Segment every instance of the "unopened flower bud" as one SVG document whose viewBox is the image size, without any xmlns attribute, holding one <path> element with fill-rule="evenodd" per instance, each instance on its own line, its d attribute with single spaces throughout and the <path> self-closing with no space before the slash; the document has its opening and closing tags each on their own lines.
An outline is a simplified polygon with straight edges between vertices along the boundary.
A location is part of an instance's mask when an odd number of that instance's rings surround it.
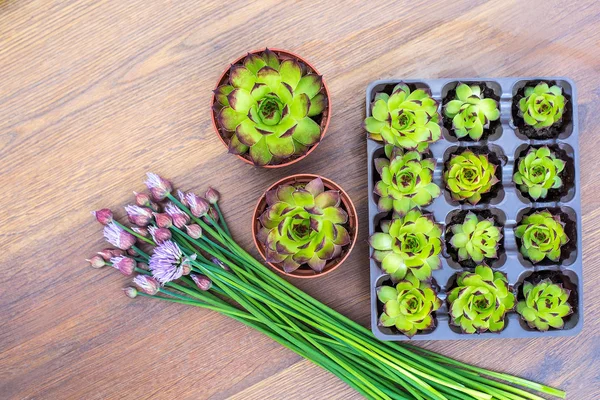
<svg viewBox="0 0 600 400">
<path fill-rule="evenodd" d="M 120 256 L 118 257 L 114 257 L 110 260 L 114 268 L 118 269 L 121 273 L 128 276 L 132 274 L 134 271 L 136 264 L 135 260 L 132 258 L 124 256 Z"/>
<path fill-rule="evenodd" d="M 154 216 L 156 224 L 159 228 L 170 228 L 173 224 L 173 222 L 169 214 L 165 213 L 154 213 Z"/>
<path fill-rule="evenodd" d="M 145 183 L 149 190 L 154 200 L 158 201 L 162 200 L 168 196 L 172 190 L 172 186 L 170 182 L 156 174 L 152 173 L 147 173 L 147 179 Z"/>
<path fill-rule="evenodd" d="M 158 281 L 154 278 L 150 276 L 146 275 L 137 275 L 133 280 L 133 282 L 139 289 L 145 293 L 150 295 L 154 295 L 158 293 L 160 289 L 160 285 Z"/>
<path fill-rule="evenodd" d="M 124 292 L 126 296 L 132 299 L 136 297 L 137 297 L 138 292 L 136 288 L 131 286 L 123 289 Z"/>
<path fill-rule="evenodd" d="M 144 270 L 149 271 L 149 267 L 148 264 L 142 262 L 138 262 L 137 264 L 137 268 Z"/>
<path fill-rule="evenodd" d="M 170 240 L 172 235 L 171 234 L 170 230 L 166 228 L 159 228 L 152 226 L 151 225 L 148 229 L 153 239 L 156 244 L 161 244 L 168 240 Z"/>
<path fill-rule="evenodd" d="M 209 217 L 213 220 L 211 221 L 217 222 L 219 221 L 219 216 L 215 208 L 211 207 L 207 213 L 207 216 L 211 216 Z M 205 217 L 204 219 L 206 223 L 210 223 L 212 222 L 207 218 Z"/>
<path fill-rule="evenodd" d="M 96 255 L 89 259 L 86 259 L 86 261 L 88 261 L 93 268 L 101 268 L 105 266 L 106 264 L 104 258 L 99 255 Z"/>
<path fill-rule="evenodd" d="M 113 221 L 113 215 L 112 210 L 104 208 L 106 209 L 102 209 L 95 211 L 92 212 L 93 216 L 94 215 L 98 222 L 104 225 L 107 225 Z"/>
<path fill-rule="evenodd" d="M 143 207 L 149 207 L 151 203 L 151 199 L 149 195 L 148 194 L 143 192 L 139 193 L 138 193 L 134 191 L 135 199 L 137 205 Z"/>
<path fill-rule="evenodd" d="M 133 248 L 131 248 L 127 250 L 127 254 L 130 256 L 134 257 L 139 256 L 139 253 Z"/>
<path fill-rule="evenodd" d="M 139 226 L 146 226 L 152 221 L 153 217 L 152 210 L 146 207 L 141 207 L 137 205 L 128 205 L 124 207 L 131 223 L 135 224 Z"/>
<path fill-rule="evenodd" d="M 212 281 L 207 276 L 196 274 L 191 274 L 190 276 L 200 290 L 205 291 L 209 291 L 212 286 Z"/>
<path fill-rule="evenodd" d="M 220 197 L 220 196 L 219 192 L 215 189 L 211 187 L 209 187 L 205 194 L 205 197 L 208 202 L 213 205 L 217 203 Z"/>
<path fill-rule="evenodd" d="M 186 228 L 187 233 L 191 238 L 195 239 L 199 239 L 202 235 L 202 228 L 197 224 L 190 224 L 192 225 L 187 225 Z"/>
<path fill-rule="evenodd" d="M 213 263 L 219 266 L 226 271 L 231 271 L 230 267 L 217 258 L 215 257 L 214 256 L 211 260 Z"/>
<path fill-rule="evenodd" d="M 112 245 L 117 247 L 122 250 L 126 250 L 135 244 L 136 240 L 135 236 L 126 231 L 118 225 L 112 222 L 105 226 L 103 231 L 105 239 Z"/>
<path fill-rule="evenodd" d="M 190 274 L 192 270 L 191 267 L 191 265 L 187 264 L 183 264 L 182 267 L 182 275 L 186 276 Z"/>
<path fill-rule="evenodd" d="M 189 204 L 188 203 L 186 198 L 185 193 L 180 190 L 177 190 L 177 195 L 179 199 L 179 200 L 184 206 L 188 207 Z"/>
<path fill-rule="evenodd" d="M 189 215 L 184 212 L 172 203 L 167 204 L 165 211 L 172 218 L 172 222 L 177 228 L 182 229 L 185 225 L 189 223 L 190 219 Z"/>
<path fill-rule="evenodd" d="M 142 236 L 147 237 L 149 236 L 149 232 L 147 228 L 143 227 L 132 226 L 131 229 L 138 234 Z"/>
<path fill-rule="evenodd" d="M 196 217 L 201 217 L 205 215 L 210 209 L 210 205 L 206 199 L 200 197 L 193 193 L 189 192 L 186 195 L 186 199 L 189 205 L 190 210 L 192 214 Z"/>
<path fill-rule="evenodd" d="M 151 201 L 148 207 L 154 212 L 158 212 L 159 210 L 159 204 L 155 202 Z"/>
</svg>

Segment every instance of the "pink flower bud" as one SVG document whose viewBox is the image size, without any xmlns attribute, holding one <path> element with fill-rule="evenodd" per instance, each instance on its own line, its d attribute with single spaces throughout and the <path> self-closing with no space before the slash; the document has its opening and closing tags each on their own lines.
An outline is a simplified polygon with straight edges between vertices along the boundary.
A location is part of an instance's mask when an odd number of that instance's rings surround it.
<svg viewBox="0 0 600 400">
<path fill-rule="evenodd" d="M 186 195 L 186 199 L 189 205 L 190 210 L 192 214 L 196 217 L 202 217 L 208 212 L 210 208 L 210 204 L 205 199 L 200 197 L 193 193 L 189 192 Z"/>
<path fill-rule="evenodd" d="M 215 189 L 211 187 L 209 187 L 205 194 L 205 197 L 208 202 L 213 205 L 217 203 L 220 197 L 220 193 Z"/>
<path fill-rule="evenodd" d="M 151 203 L 151 199 L 150 196 L 146 193 L 140 192 L 142 193 L 138 193 L 134 191 L 135 199 L 137 205 L 143 207 L 149 207 Z"/>
<path fill-rule="evenodd" d="M 137 263 L 137 268 L 144 270 L 149 271 L 149 267 L 148 264 L 140 262 Z"/>
<path fill-rule="evenodd" d="M 131 229 L 138 234 L 145 237 L 149 237 L 149 233 L 148 229 L 144 227 L 132 226 Z"/>
<path fill-rule="evenodd" d="M 149 206 L 148 206 L 152 211 L 157 212 L 158 212 L 159 208 L 159 204 L 154 202 L 150 202 Z"/>
<path fill-rule="evenodd" d="M 207 215 L 211 217 L 214 222 L 218 222 L 219 220 L 219 216 L 216 210 L 212 207 L 211 207 L 208 212 Z M 205 218 L 205 222 L 210 223 L 212 222 L 207 218 Z"/>
<path fill-rule="evenodd" d="M 162 200 L 168 196 L 172 190 L 172 186 L 169 181 L 153 173 L 147 173 L 147 179 L 145 183 L 149 190 L 154 200 L 158 201 Z"/>
<path fill-rule="evenodd" d="M 160 285 L 158 281 L 152 277 L 145 275 L 137 275 L 133 280 L 133 282 L 139 289 L 145 293 L 150 295 L 154 295 L 158 293 L 160 289 Z"/>
<path fill-rule="evenodd" d="M 109 209 L 99 209 L 101 210 L 93 211 L 92 214 L 96 217 L 97 221 L 104 225 L 107 225 L 113 221 L 113 214 L 111 210 Z"/>
<path fill-rule="evenodd" d="M 128 205 L 124 207 L 131 223 L 135 224 L 139 226 L 146 226 L 152 221 L 153 217 L 152 210 L 146 207 L 141 207 L 137 205 Z"/>
<path fill-rule="evenodd" d="M 177 195 L 179 199 L 179 200 L 184 206 L 188 207 L 188 202 L 187 202 L 185 194 L 180 190 L 177 190 Z"/>
<path fill-rule="evenodd" d="M 196 274 L 191 274 L 190 276 L 200 290 L 205 291 L 209 291 L 212 286 L 212 281 L 207 276 Z"/>
<path fill-rule="evenodd" d="M 126 231 L 118 225 L 111 221 L 109 224 L 105 226 L 103 231 L 105 239 L 111 244 L 116 247 L 122 250 L 127 250 L 135 244 L 136 240 L 135 236 Z"/>
<path fill-rule="evenodd" d="M 118 269 L 122 274 L 129 276 L 134 272 L 136 264 L 135 260 L 132 258 L 124 256 L 114 257 L 110 260 L 114 268 Z"/>
<path fill-rule="evenodd" d="M 136 297 L 138 294 L 138 292 L 136 288 L 131 286 L 123 289 L 124 292 L 126 296 L 132 299 Z"/>
<path fill-rule="evenodd" d="M 188 264 L 182 264 L 182 275 L 186 275 L 184 276 L 190 275 L 190 274 L 192 270 L 190 265 Z"/>
<path fill-rule="evenodd" d="M 154 213 L 154 216 L 156 224 L 159 228 L 170 228 L 173 224 L 173 222 L 169 214 L 165 213 Z"/>
<path fill-rule="evenodd" d="M 192 225 L 187 225 L 186 228 L 187 233 L 191 238 L 195 239 L 199 239 L 202 235 L 202 228 L 197 224 L 190 224 Z"/>
<path fill-rule="evenodd" d="M 159 228 L 152 226 L 151 225 L 148 229 L 153 239 L 156 244 L 161 244 L 168 240 L 170 240 L 172 235 L 171 234 L 170 230 L 166 228 Z"/>
<path fill-rule="evenodd" d="M 219 259 L 215 257 L 214 256 L 211 260 L 213 263 L 219 266 L 226 271 L 231 271 L 231 268 Z"/>
<path fill-rule="evenodd" d="M 88 261 L 93 268 L 101 268 L 105 266 L 107 264 L 106 263 L 102 256 L 96 255 L 89 259 L 86 259 L 86 261 Z"/>
<path fill-rule="evenodd" d="M 189 223 L 190 219 L 189 215 L 184 212 L 180 209 L 173 203 L 169 203 L 166 207 L 165 211 L 172 219 L 173 224 L 178 228 L 181 229 L 187 224 Z"/>
<path fill-rule="evenodd" d="M 96 254 L 100 256 L 105 260 L 103 261 L 108 261 L 113 257 L 121 256 L 125 254 L 123 250 L 117 249 L 106 248 Z"/>
<path fill-rule="evenodd" d="M 126 251 L 128 255 L 134 257 L 139 256 L 139 254 L 135 249 L 131 248 Z"/>
</svg>

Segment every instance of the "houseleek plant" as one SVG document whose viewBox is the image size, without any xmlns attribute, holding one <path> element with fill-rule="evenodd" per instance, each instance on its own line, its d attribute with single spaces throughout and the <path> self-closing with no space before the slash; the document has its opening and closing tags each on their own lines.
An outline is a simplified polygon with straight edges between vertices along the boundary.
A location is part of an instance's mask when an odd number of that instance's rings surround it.
<svg viewBox="0 0 600 400">
<path fill-rule="evenodd" d="M 368 399 L 431 399 L 436 400 L 469 399 L 490 400 L 495 398 L 526 399 L 543 399 L 525 389 L 534 390 L 564 398 L 565 392 L 520 378 L 471 366 L 418 347 L 378 341 L 369 330 L 338 313 L 300 290 L 269 269 L 241 248 L 231 235 L 218 203 L 190 192 L 174 197 L 171 182 L 150 173 L 146 182 L 156 206 L 155 215 L 143 222 L 145 226 L 130 227 L 116 220 L 110 210 L 104 209 L 95 213 L 96 219 L 104 225 L 105 239 L 117 249 L 108 248 L 89 260 L 93 267 L 112 266 L 127 275 L 133 275 L 133 286 L 126 287 L 124 293 L 130 298 L 149 298 L 217 311 L 261 332 L 291 350 L 333 373 Z M 211 198 L 219 197 L 213 189 Z"/>
<path fill-rule="evenodd" d="M 490 123 L 499 119 L 500 113 L 497 100 L 489 98 L 484 98 L 480 85 L 469 85 L 462 83 L 457 86 L 455 98 L 448 102 L 444 108 L 444 115 L 448 118 L 452 119 L 452 126 L 454 134 L 459 138 L 463 138 L 467 136 L 476 141 L 481 139 L 485 129 L 489 129 Z"/>
</svg>

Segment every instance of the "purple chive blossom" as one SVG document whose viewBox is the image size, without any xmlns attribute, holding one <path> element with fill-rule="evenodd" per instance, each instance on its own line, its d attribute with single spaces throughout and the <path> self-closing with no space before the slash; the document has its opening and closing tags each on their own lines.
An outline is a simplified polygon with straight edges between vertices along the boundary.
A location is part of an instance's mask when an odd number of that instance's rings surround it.
<svg viewBox="0 0 600 400">
<path fill-rule="evenodd" d="M 152 173 L 147 173 L 147 178 L 145 183 L 149 190 L 152 196 L 156 201 L 160 201 L 167 197 L 167 196 L 172 190 L 172 186 L 170 182 L 156 174 Z"/>
<path fill-rule="evenodd" d="M 180 209 L 173 203 L 168 203 L 165 208 L 166 213 L 170 216 L 174 224 L 177 228 L 181 229 L 189 222 L 190 218 L 187 214 Z"/>
<path fill-rule="evenodd" d="M 151 205 L 151 201 L 150 197 L 147 193 L 143 193 L 143 192 L 140 193 L 133 191 L 135 198 L 137 206 L 148 207 Z"/>
<path fill-rule="evenodd" d="M 136 264 L 135 260 L 133 258 L 122 256 L 118 256 L 120 257 L 115 257 L 111 258 L 110 262 L 112 263 L 113 267 L 120 271 L 123 274 L 128 276 L 132 274 L 134 271 Z"/>
<path fill-rule="evenodd" d="M 149 261 L 149 267 L 152 272 L 152 275 L 162 284 L 175 280 L 181 277 L 190 266 L 192 261 L 196 258 L 195 254 L 189 257 L 185 257 L 178 245 L 170 240 L 168 240 L 155 248 L 154 252 Z"/>
<path fill-rule="evenodd" d="M 193 239 L 198 239 L 203 236 L 202 235 L 202 228 L 197 224 L 191 224 L 186 226 L 186 231 L 189 236 Z"/>
<path fill-rule="evenodd" d="M 99 222 L 104 225 L 106 225 L 112 222 L 113 220 L 113 214 L 111 210 L 109 209 L 101 209 L 96 211 L 92 211 L 92 213 L 97 220 Z"/>
<path fill-rule="evenodd" d="M 171 232 L 166 228 L 158 228 L 154 226 L 150 226 L 148 229 L 153 239 L 156 244 L 161 244 L 165 242 L 166 241 L 171 239 Z"/>
<path fill-rule="evenodd" d="M 213 205 L 217 203 L 220 197 L 220 193 L 215 189 L 211 187 L 209 187 L 205 194 L 205 197 L 209 203 Z"/>
<path fill-rule="evenodd" d="M 140 290 L 149 295 L 154 295 L 158 293 L 160 289 L 160 285 L 158 281 L 154 278 L 146 275 L 137 275 L 133 280 L 133 282 Z"/>
<path fill-rule="evenodd" d="M 200 197 L 193 193 L 189 192 L 186 195 L 186 199 L 190 210 L 192 214 L 196 217 L 201 217 L 205 215 L 210 209 L 210 205 L 206 199 Z"/>
<path fill-rule="evenodd" d="M 122 228 L 113 222 L 111 222 L 104 227 L 103 233 L 105 238 L 109 243 L 118 248 L 122 250 L 126 250 L 130 248 L 135 244 L 136 240 L 135 236 L 127 232 Z"/>
<path fill-rule="evenodd" d="M 136 205 L 125 205 L 125 210 L 131 223 L 135 224 L 139 226 L 147 226 L 151 222 L 153 218 L 153 214 L 151 209 L 143 207 Z"/>
<path fill-rule="evenodd" d="M 187 207 L 188 205 L 185 195 L 185 193 L 180 190 L 177 190 L 177 195 L 179 199 L 179 200 L 183 205 Z"/>
<path fill-rule="evenodd" d="M 170 228 L 172 225 L 172 220 L 170 216 L 166 213 L 154 213 L 154 216 L 156 224 L 159 228 Z"/>
<path fill-rule="evenodd" d="M 138 293 L 137 289 L 134 287 L 126 287 L 128 288 L 124 288 L 123 290 L 126 296 L 132 299 L 136 297 Z"/>
</svg>

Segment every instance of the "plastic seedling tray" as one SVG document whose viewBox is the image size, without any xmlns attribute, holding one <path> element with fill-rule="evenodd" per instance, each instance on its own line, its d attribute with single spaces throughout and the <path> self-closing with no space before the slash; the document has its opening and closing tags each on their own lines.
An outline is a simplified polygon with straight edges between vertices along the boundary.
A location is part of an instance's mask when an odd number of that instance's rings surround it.
<svg viewBox="0 0 600 400">
<path fill-rule="evenodd" d="M 449 92 L 454 90 L 458 82 L 471 84 L 482 83 L 497 96 L 501 114 L 499 122 L 491 126 L 490 133 L 477 142 L 459 139 L 451 134 L 449 123 L 442 127 L 443 138 L 429 147 L 437 163 L 433 179 L 440 187 L 442 194 L 421 211 L 432 213 L 443 232 L 442 267 L 433 272 L 433 282 L 444 305 L 435 313 L 437 321 L 435 330 L 414 335 L 412 340 L 424 340 L 552 337 L 557 336 L 573 336 L 581 331 L 583 324 L 581 221 L 577 104 L 577 95 L 574 81 L 564 77 L 490 78 L 412 80 L 389 79 L 374 81 L 368 85 L 366 93 L 366 115 L 370 116 L 372 102 L 377 92 L 390 92 L 397 83 L 404 82 L 415 88 L 428 88 L 439 103 L 440 115 Z M 446 295 L 454 283 L 456 274 L 466 270 L 448 251 L 446 239 L 446 227 L 470 209 L 486 217 L 493 216 L 503 227 L 503 238 L 497 259 L 488 265 L 505 274 L 519 301 L 522 297 L 521 288 L 525 279 L 550 277 L 560 280 L 571 292 L 570 300 L 574 313 L 567 317 L 563 329 L 553 329 L 543 332 L 531 329 L 514 310 L 507 314 L 505 328 L 498 333 L 488 332 L 477 334 L 462 333 L 459 327 L 450 324 Z M 480 150 L 496 155 L 501 165 L 496 171 L 502 176 L 499 188 L 475 206 L 454 201 L 446 189 L 442 177 L 445 162 L 457 151 L 464 150 L 468 147 L 475 151 Z M 513 105 L 513 100 L 528 82 L 534 85 L 541 80 L 559 85 L 568 100 L 561 130 L 556 137 L 530 138 L 516 116 L 517 109 Z M 534 202 L 522 193 L 512 180 L 516 161 L 529 147 L 547 145 L 567 161 L 567 175 L 565 192 Z M 524 215 L 533 211 L 546 209 L 561 214 L 561 220 L 566 221 L 565 229 L 571 240 L 563 249 L 559 263 L 551 263 L 547 259 L 535 265 L 521 255 L 514 230 Z M 409 338 L 393 328 L 378 326 L 378 318 L 382 311 L 382 305 L 377 300 L 376 289 L 383 284 L 391 284 L 391 280 L 374 259 L 370 259 L 371 301 L 371 324 L 374 335 L 381 340 L 405 340 Z M 391 218 L 391 213 L 379 213 L 377 207 L 378 196 L 373 193 L 374 185 L 380 178 L 374 166 L 374 158 L 385 157 L 382 143 L 368 139 L 369 235 L 379 231 L 379 220 Z"/>
</svg>

